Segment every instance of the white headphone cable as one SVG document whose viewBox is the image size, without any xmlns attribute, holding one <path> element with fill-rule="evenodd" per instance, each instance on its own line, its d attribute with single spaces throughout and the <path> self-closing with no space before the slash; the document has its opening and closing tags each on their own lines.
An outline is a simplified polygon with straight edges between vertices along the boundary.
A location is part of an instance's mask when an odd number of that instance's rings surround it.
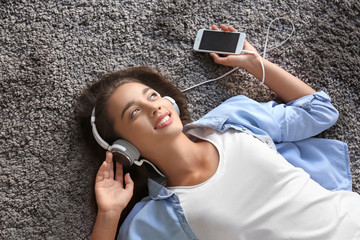
<svg viewBox="0 0 360 240">
<path fill-rule="evenodd" d="M 239 69 L 239 67 L 236 67 L 234 68 L 221 76 L 214 79 L 207 80 L 198 84 L 192 86 L 183 90 L 181 90 L 181 92 L 185 92 L 202 85 L 208 83 L 213 82 L 219 80 L 235 71 Z"/>
<path fill-rule="evenodd" d="M 264 60 L 266 56 L 266 51 L 268 51 L 277 48 L 281 46 L 290 39 L 295 30 L 295 27 L 291 20 L 288 19 L 284 17 L 279 17 L 274 19 L 270 22 L 270 23 L 268 27 L 265 41 L 264 50 L 262 53 L 263 55 Z M 268 49 L 267 48 L 268 41 L 270 29 L 271 25 L 277 20 L 279 20 L 282 19 L 286 20 L 290 22 L 292 26 L 292 31 L 284 41 L 277 45 Z M 239 69 L 239 67 L 236 67 L 217 78 L 208 80 L 192 86 L 183 90 L 181 90 L 181 92 L 185 92 L 202 85 L 205 84 L 219 80 Z M 250 51 L 246 50 L 242 50 L 242 53 L 245 53 L 257 55 L 259 58 L 262 69 L 263 75 L 262 79 L 261 84 L 264 84 L 265 78 L 265 71 L 262 59 L 261 59 L 260 55 L 255 52 Z"/>
<path fill-rule="evenodd" d="M 158 170 L 154 164 L 153 164 L 149 161 L 145 159 L 142 159 L 138 161 L 134 161 L 134 165 L 135 164 L 138 166 L 140 166 L 145 162 L 152 166 L 153 168 L 160 176 L 165 177 L 165 175 Z"/>
<path fill-rule="evenodd" d="M 284 17 L 280 17 L 273 19 L 270 23 L 268 27 L 265 41 L 263 55 L 264 60 L 266 56 L 266 51 L 270 50 L 275 49 L 281 46 L 290 39 L 290 38 L 295 31 L 295 27 L 292 21 Z M 279 44 L 275 46 L 268 49 L 267 48 L 268 41 L 270 28 L 274 21 L 282 19 L 286 20 L 290 22 L 292 26 L 292 30 L 291 32 L 285 40 Z"/>
</svg>

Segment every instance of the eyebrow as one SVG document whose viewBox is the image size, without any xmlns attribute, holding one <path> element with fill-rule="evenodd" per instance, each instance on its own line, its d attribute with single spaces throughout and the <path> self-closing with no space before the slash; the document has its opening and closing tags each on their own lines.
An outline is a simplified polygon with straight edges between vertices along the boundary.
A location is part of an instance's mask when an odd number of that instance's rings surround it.
<svg viewBox="0 0 360 240">
<path fill-rule="evenodd" d="M 125 113 L 135 102 L 136 101 L 132 101 L 128 102 L 123 110 L 121 116 L 121 118 L 122 120 Z M 143 89 L 142 94 L 145 95 L 151 88 L 149 87 L 147 87 Z"/>
</svg>

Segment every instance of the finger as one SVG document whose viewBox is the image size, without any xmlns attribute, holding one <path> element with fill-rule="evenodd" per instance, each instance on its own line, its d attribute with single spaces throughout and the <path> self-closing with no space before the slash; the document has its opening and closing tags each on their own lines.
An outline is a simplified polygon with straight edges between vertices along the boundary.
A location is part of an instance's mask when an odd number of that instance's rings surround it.
<svg viewBox="0 0 360 240">
<path fill-rule="evenodd" d="M 245 39 L 244 46 L 249 46 L 247 47 L 253 48 L 253 47 L 250 42 L 247 42 L 249 41 Z"/>
<path fill-rule="evenodd" d="M 109 179 L 110 177 L 109 164 L 105 161 L 104 161 L 103 165 L 104 163 L 104 167 L 103 178 L 105 179 Z"/>
<path fill-rule="evenodd" d="M 123 168 L 122 164 L 121 164 L 117 162 L 116 163 L 116 171 L 115 180 L 121 183 L 122 186 L 123 184 Z"/>
<path fill-rule="evenodd" d="M 212 25 L 211 29 L 212 27 L 212 30 L 219 30 L 219 29 L 216 25 Z"/>
<path fill-rule="evenodd" d="M 109 151 L 106 152 L 106 157 L 105 161 L 108 163 L 111 163 L 113 158 L 113 154 Z"/>
<path fill-rule="evenodd" d="M 216 63 L 223 64 L 223 63 L 226 58 L 222 57 L 221 57 L 216 53 L 210 53 L 210 54 L 213 58 Z"/>
<path fill-rule="evenodd" d="M 219 57 L 217 53 L 210 53 L 210 55 L 215 61 L 215 58 Z"/>
<path fill-rule="evenodd" d="M 106 158 L 103 164 L 104 166 L 103 178 L 105 179 L 109 179 L 110 177 L 110 171 L 111 173 L 110 169 L 112 165 L 112 154 L 108 152 L 106 152 Z"/>
<path fill-rule="evenodd" d="M 223 31 L 228 31 L 228 27 L 226 25 L 222 24 L 220 26 Z"/>
<path fill-rule="evenodd" d="M 231 32 L 237 32 L 237 30 L 231 26 L 228 26 L 228 30 Z"/>
<path fill-rule="evenodd" d="M 105 164 L 106 164 L 105 160 L 100 167 L 97 173 L 95 181 L 98 182 L 103 180 L 104 178 L 104 172 L 106 168 Z"/>
<path fill-rule="evenodd" d="M 215 53 L 210 53 L 210 55 L 213 59 L 216 63 L 216 61 L 215 60 L 217 56 L 217 54 Z"/>
<path fill-rule="evenodd" d="M 125 189 L 130 192 L 132 193 L 134 188 L 134 183 L 132 179 L 131 178 L 129 173 L 128 172 L 125 176 L 125 182 L 126 186 Z"/>
<path fill-rule="evenodd" d="M 217 54 L 213 53 L 210 54 L 214 56 L 213 57 L 215 63 L 227 66 L 232 66 L 234 65 L 230 63 L 229 60 L 231 57 L 232 59 L 232 55 L 229 55 L 225 57 L 221 57 Z"/>
<path fill-rule="evenodd" d="M 113 154 L 109 151 L 107 151 L 106 154 L 106 162 L 108 166 L 107 169 L 109 176 L 108 178 L 113 179 L 114 179 L 114 169 L 113 165 L 114 167 L 113 160 Z"/>
</svg>

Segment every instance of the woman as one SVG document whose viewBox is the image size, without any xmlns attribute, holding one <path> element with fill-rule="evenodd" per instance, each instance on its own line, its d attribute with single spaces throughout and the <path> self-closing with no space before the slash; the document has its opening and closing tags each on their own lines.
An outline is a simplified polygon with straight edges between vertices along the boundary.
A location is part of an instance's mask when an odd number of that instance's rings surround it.
<svg viewBox="0 0 360 240">
<path fill-rule="evenodd" d="M 95 107 L 96 125 L 103 138 L 110 142 L 122 137 L 137 147 L 141 155 L 159 168 L 166 178 L 149 179 L 149 196 L 136 204 L 121 226 L 118 239 L 309 239 L 357 239 L 360 235 L 360 195 L 346 190 L 351 190 L 346 145 L 338 141 L 310 138 L 335 124 L 338 114 L 325 93 L 316 91 L 294 76 L 263 58 L 266 74 L 265 84 L 288 104 L 258 103 L 243 96 L 231 98 L 199 120 L 183 127 L 183 122 L 188 121 L 188 115 L 184 107 L 185 103 L 173 88 L 163 89 L 152 81 L 162 82 L 162 77 L 151 79 L 145 70 L 133 69 L 108 75 L 88 89 L 83 95 L 82 106 L 88 104 L 82 115 L 87 124 L 86 134 L 90 132 L 89 120 L 91 109 Z M 95 189 L 98 211 L 92 239 L 114 239 L 120 216 L 132 197 L 134 184 L 129 174 L 123 175 L 123 166 L 117 162 L 115 174 L 112 162 L 113 154 L 107 151 L 106 159 L 99 169 L 96 179 Z M 215 62 L 229 66 L 242 67 L 259 79 L 263 76 L 257 56 L 245 54 L 221 57 L 212 53 Z M 171 102 L 160 96 L 166 94 L 172 96 L 181 108 L 179 117 Z M 244 46 L 245 50 L 256 51 L 247 41 Z M 231 27 L 221 25 L 222 31 L 236 31 Z M 111 83 L 112 87 L 99 88 L 103 82 Z"/>
</svg>

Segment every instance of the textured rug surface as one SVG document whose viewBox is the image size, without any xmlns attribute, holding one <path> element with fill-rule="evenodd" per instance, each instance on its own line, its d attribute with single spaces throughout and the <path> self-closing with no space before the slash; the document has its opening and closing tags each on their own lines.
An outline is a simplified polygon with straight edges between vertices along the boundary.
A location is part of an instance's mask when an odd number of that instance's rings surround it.
<svg viewBox="0 0 360 240">
<path fill-rule="evenodd" d="M 50 1 L 30 0 L 0 0 L 0 166 L 0 239 L 88 239 L 96 216 L 93 189 L 94 176 L 98 166 L 97 160 L 90 157 L 81 140 L 74 116 L 74 105 L 83 87 L 106 72 L 137 65 L 147 65 L 157 68 L 182 89 L 205 80 L 217 77 L 231 69 L 214 63 L 209 55 L 192 51 L 193 40 L 199 28 L 208 28 L 213 24 L 229 24 L 246 33 L 249 41 L 261 52 L 264 46 L 266 31 L 270 21 L 277 17 L 285 17 L 292 21 L 296 29 L 294 35 L 282 47 L 267 51 L 267 58 L 283 67 L 309 84 L 315 89 L 327 92 L 340 112 L 340 117 L 335 126 L 319 136 L 337 139 L 348 142 L 354 191 L 360 192 L 360 117 L 359 83 L 360 69 L 359 45 L 360 39 L 359 0 L 331 1 L 280 0 L 276 1 L 245 0 L 241 1 L 153 0 Z M 267 101 L 277 97 L 246 72 L 240 70 L 215 83 L 204 85 L 186 93 L 189 100 L 192 119 L 197 119 L 229 97 L 239 94 L 244 94 L 259 101 Z M 270 30 L 269 47 L 275 46 L 284 40 L 292 30 L 289 21 L 281 20 L 274 23 Z"/>
</svg>

